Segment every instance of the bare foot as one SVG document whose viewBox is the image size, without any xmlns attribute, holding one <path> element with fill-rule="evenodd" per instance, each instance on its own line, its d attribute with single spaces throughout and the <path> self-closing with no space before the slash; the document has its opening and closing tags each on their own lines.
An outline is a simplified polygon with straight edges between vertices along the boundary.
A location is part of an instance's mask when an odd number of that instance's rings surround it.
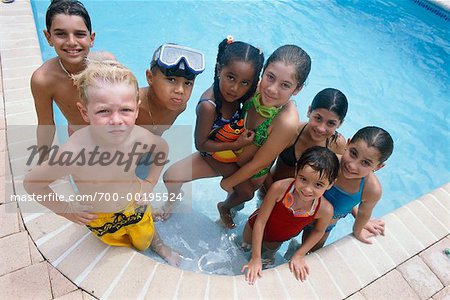
<svg viewBox="0 0 450 300">
<path fill-rule="evenodd" d="M 160 207 L 154 209 L 152 213 L 153 219 L 156 221 L 164 221 L 170 218 L 171 215 L 174 207 L 172 206 L 175 204 L 168 202 L 167 203 Z"/>
<path fill-rule="evenodd" d="M 221 221 L 222 221 L 225 227 L 231 229 L 235 227 L 236 226 L 233 220 L 231 215 L 230 210 L 227 209 L 223 207 L 223 203 L 225 202 L 220 202 L 217 204 L 217 208 L 219 212 Z"/>
<path fill-rule="evenodd" d="M 164 245 L 162 248 L 160 253 L 159 253 L 162 258 L 168 262 L 168 264 L 177 267 L 179 267 L 181 263 L 181 257 L 178 253 L 174 251 L 170 248 Z"/>
</svg>

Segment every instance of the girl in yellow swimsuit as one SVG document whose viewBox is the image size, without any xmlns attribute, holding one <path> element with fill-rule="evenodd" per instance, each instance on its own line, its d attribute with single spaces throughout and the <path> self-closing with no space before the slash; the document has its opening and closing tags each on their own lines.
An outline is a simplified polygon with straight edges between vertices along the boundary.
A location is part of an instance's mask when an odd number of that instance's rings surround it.
<svg viewBox="0 0 450 300">
<path fill-rule="evenodd" d="M 284 45 L 276 50 L 269 58 L 265 64 L 263 74 L 259 84 L 259 92 L 244 104 L 243 113 L 246 128 L 255 132 L 253 144 L 246 146 L 240 154 L 237 164 L 241 166 L 239 170 L 221 181 L 221 187 L 230 194 L 225 201 L 218 203 L 218 208 L 222 222 L 228 228 L 236 227 L 230 213 L 230 209 L 252 199 L 255 191 L 262 185 L 271 165 L 276 158 L 289 144 L 296 137 L 299 120 L 298 113 L 294 103 L 289 99 L 301 90 L 311 68 L 311 60 L 308 54 L 298 46 L 292 45 Z M 242 195 L 236 191 L 236 187 L 246 181 L 250 181 L 252 194 Z"/>
</svg>

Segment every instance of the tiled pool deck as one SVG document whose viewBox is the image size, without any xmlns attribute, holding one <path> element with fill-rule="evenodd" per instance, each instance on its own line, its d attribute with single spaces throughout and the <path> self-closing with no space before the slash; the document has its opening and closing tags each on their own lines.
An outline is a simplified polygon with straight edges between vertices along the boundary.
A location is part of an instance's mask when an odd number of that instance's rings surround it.
<svg viewBox="0 0 450 300">
<path fill-rule="evenodd" d="M 42 62 L 41 54 L 30 4 L 28 0 L 16 1 L 11 4 L 0 3 L 0 56 L 1 62 L 0 87 L 0 208 L 0 299 L 89 299 L 98 298 L 207 299 L 299 298 L 306 299 L 450 299 L 450 257 L 443 254 L 443 250 L 450 247 L 450 183 L 400 208 L 384 217 L 387 229 L 386 236 L 377 238 L 373 245 L 365 245 L 349 236 L 308 256 L 307 260 L 312 270 L 307 283 L 300 283 L 294 280 L 286 264 L 264 272 L 263 276 L 255 286 L 247 286 L 242 276 L 220 276 L 199 274 L 181 270 L 160 264 L 130 249 L 106 247 L 90 235 L 84 227 L 72 224 L 53 214 L 24 213 L 24 204 L 11 201 L 10 195 L 24 193 L 20 182 L 25 170 L 20 167 L 21 155 L 8 133 L 6 126 L 37 124 L 29 83 L 31 74 Z M 68 191 L 68 183 L 62 183 L 56 188 L 61 192 Z"/>
</svg>

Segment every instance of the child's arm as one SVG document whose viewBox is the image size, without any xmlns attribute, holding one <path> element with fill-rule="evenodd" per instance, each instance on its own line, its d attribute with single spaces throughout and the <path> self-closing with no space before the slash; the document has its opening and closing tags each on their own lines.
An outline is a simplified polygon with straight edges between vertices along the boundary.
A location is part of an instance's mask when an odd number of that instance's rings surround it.
<svg viewBox="0 0 450 300">
<path fill-rule="evenodd" d="M 46 201 L 49 195 L 54 194 L 54 191 L 50 188 L 50 184 L 59 179 L 70 174 L 74 174 L 74 167 L 70 166 L 60 165 L 58 162 L 50 166 L 48 161 L 47 161 L 31 170 L 25 177 L 23 183 L 24 187 L 28 194 L 33 195 L 36 200 L 42 205 L 53 211 L 55 213 L 77 224 L 84 225 L 96 219 L 97 215 L 87 212 L 90 206 L 81 204 L 76 201 L 63 201 L 62 199 L 57 201 Z M 56 162 L 60 161 L 58 156 L 62 153 L 69 151 L 78 154 L 66 146 L 69 142 L 59 150 L 54 160 Z"/>
<path fill-rule="evenodd" d="M 225 178 L 221 181 L 221 187 L 226 191 L 232 191 L 233 187 L 245 181 L 264 168 L 270 165 L 277 157 L 289 144 L 297 133 L 297 130 L 299 122 L 297 112 L 293 113 L 287 110 L 280 112 L 278 116 L 274 120 L 272 126 L 272 130 L 269 135 L 267 140 L 255 154 L 251 161 L 248 162 L 244 165 L 236 172 L 232 176 Z"/>
<path fill-rule="evenodd" d="M 315 225 L 313 230 L 292 257 L 289 266 L 290 270 L 294 275 L 297 280 L 304 281 L 309 273 L 309 268 L 306 263 L 304 259 L 305 255 L 320 241 L 324 234 L 326 229 L 330 223 L 333 215 L 333 208 L 331 204 L 326 200 L 322 198 L 320 207 L 318 212 L 317 212 Z"/>
<path fill-rule="evenodd" d="M 153 141 L 154 145 L 156 146 L 152 154 L 149 174 L 143 183 L 142 190 L 146 193 L 152 193 L 155 185 L 157 184 L 162 171 L 164 167 L 168 162 L 168 154 L 169 150 L 167 142 L 162 138 L 158 136 L 154 135 L 151 132 L 145 131 L 148 136 L 148 140 Z M 144 199 L 149 199 L 149 197 L 141 197 Z"/>
<path fill-rule="evenodd" d="M 252 143 L 254 134 L 253 132 L 248 130 L 244 131 L 236 141 L 227 143 L 223 142 L 219 142 L 209 139 L 209 136 L 213 122 L 215 121 L 216 115 L 215 107 L 207 101 L 202 101 L 204 102 L 199 103 L 196 110 L 197 114 L 195 132 L 195 145 L 197 150 L 201 152 L 216 152 L 226 150 L 238 150 L 248 144 Z"/>
<path fill-rule="evenodd" d="M 264 230 L 268 219 L 277 201 L 280 197 L 280 195 L 286 187 L 286 180 L 282 180 L 274 183 L 270 188 L 264 200 L 254 224 L 252 232 L 252 253 L 251 258 L 248 264 L 244 265 L 241 272 L 244 272 L 247 268 L 247 272 L 245 276 L 245 280 L 250 284 L 254 284 L 257 278 L 262 276 L 262 272 L 261 249 L 262 247 Z"/>
<path fill-rule="evenodd" d="M 357 214 L 355 218 L 355 222 L 353 228 L 353 233 L 356 238 L 362 242 L 370 244 L 373 242 L 367 238 L 373 236 L 373 233 L 369 231 L 366 227 L 371 217 L 373 209 L 380 199 L 382 191 L 381 186 L 376 177 L 372 172 L 366 179 L 362 197 L 362 201 L 357 210 Z M 382 225 L 382 231 L 384 235 L 384 221 Z"/>
<path fill-rule="evenodd" d="M 53 111 L 52 104 L 53 101 L 52 96 L 52 90 L 51 83 L 44 72 L 41 67 L 33 73 L 31 80 L 31 89 L 34 100 L 38 120 L 37 135 L 37 143 L 38 149 L 43 146 L 51 147 L 53 141 L 55 132 Z"/>
</svg>

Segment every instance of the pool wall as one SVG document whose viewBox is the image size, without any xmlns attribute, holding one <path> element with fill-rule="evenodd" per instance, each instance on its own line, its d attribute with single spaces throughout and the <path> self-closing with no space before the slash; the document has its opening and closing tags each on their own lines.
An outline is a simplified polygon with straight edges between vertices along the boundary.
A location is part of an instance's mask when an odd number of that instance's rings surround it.
<svg viewBox="0 0 450 300">
<path fill-rule="evenodd" d="M 33 125 L 37 123 L 29 82 L 32 73 L 42 62 L 38 39 L 29 1 L 16 1 L 12 4 L 0 4 L 0 45 L 2 100 L 0 106 L 0 182 L 1 186 L 0 225 L 8 224 L 11 214 L 16 214 L 20 220 L 19 231 L 28 233 L 37 249 L 48 262 L 78 287 L 98 298 L 140 298 L 234 299 L 241 298 L 298 298 L 300 294 L 304 299 L 343 299 L 406 298 L 427 299 L 432 296 L 449 295 L 450 276 L 448 272 L 450 265 L 449 259 L 441 251 L 450 247 L 450 182 L 431 192 L 384 216 L 386 223 L 386 236 L 374 239 L 374 245 L 366 245 L 348 236 L 306 257 L 311 270 L 308 280 L 302 284 L 295 280 L 286 264 L 263 272 L 263 277 L 253 286 L 247 285 L 242 276 L 224 276 L 200 274 L 182 270 L 158 263 L 143 255 L 127 248 L 108 247 L 91 235 L 85 227 L 76 225 L 52 213 L 39 212 L 26 213 L 34 203 L 10 202 L 10 194 L 25 194 L 21 182 L 26 171 L 23 167 L 26 154 L 20 142 L 35 140 L 35 135 L 20 136 L 20 140 L 13 140 L 12 130 L 19 130 L 21 125 Z M 10 298 L 13 294 L 9 277 L 16 269 L 0 275 L 0 295 Z M 1 238 L 0 249 L 7 251 L 2 254 L 2 258 L 19 255 L 21 249 L 3 246 Z M 69 182 L 59 181 L 54 188 L 59 193 L 71 193 Z M 25 289 L 34 278 L 26 278 L 22 283 Z M 9 261 L 2 261 L 0 265 L 6 265 Z"/>
</svg>

